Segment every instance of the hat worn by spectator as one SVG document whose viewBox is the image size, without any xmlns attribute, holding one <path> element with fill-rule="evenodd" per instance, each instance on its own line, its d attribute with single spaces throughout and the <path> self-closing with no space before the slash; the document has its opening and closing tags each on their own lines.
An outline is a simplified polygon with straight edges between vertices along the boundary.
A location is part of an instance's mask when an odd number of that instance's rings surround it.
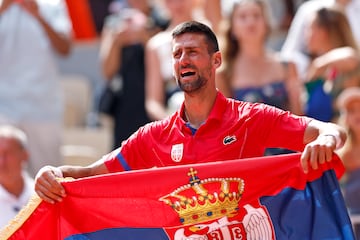
<svg viewBox="0 0 360 240">
<path fill-rule="evenodd" d="M 337 100 L 336 102 L 339 110 L 340 109 L 347 109 L 349 104 L 353 101 L 356 100 L 360 101 L 360 87 L 351 87 L 343 90 L 339 96 L 338 95 Z"/>
</svg>

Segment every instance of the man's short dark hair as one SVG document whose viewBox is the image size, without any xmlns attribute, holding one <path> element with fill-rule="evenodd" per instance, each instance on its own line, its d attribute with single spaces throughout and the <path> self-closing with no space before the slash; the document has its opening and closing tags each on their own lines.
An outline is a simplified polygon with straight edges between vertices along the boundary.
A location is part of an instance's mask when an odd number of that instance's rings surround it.
<svg viewBox="0 0 360 240">
<path fill-rule="evenodd" d="M 186 33 L 193 33 L 202 34 L 206 37 L 208 46 L 208 49 L 209 53 L 214 53 L 218 51 L 219 51 L 219 47 L 216 35 L 215 34 L 211 29 L 211 28 L 206 25 L 196 21 L 189 21 L 178 25 L 173 31 L 172 34 L 173 39 L 174 39 L 179 36 Z"/>
</svg>

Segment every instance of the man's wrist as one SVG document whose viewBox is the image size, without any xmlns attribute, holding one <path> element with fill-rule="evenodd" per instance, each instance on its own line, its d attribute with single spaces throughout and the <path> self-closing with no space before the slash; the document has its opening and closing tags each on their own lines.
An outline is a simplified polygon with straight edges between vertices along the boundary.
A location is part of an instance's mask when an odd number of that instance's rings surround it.
<svg viewBox="0 0 360 240">
<path fill-rule="evenodd" d="M 63 174 L 60 168 L 56 167 L 51 167 L 51 170 L 56 177 L 60 178 L 64 178 L 63 175 Z"/>
<path fill-rule="evenodd" d="M 329 132 L 325 132 L 320 134 L 319 136 L 330 136 L 334 138 L 335 142 L 335 148 L 336 150 L 342 147 L 342 141 L 340 137 L 340 133 L 337 131 L 333 131 Z"/>
</svg>

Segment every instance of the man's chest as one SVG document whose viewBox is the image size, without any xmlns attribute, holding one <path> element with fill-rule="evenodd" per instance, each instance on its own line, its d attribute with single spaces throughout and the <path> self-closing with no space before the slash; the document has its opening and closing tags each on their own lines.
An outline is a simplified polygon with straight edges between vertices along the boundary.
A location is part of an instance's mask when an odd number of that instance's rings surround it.
<svg viewBox="0 0 360 240">
<path fill-rule="evenodd" d="M 205 133 L 198 130 L 194 135 L 181 133 L 170 135 L 166 138 L 160 140 L 160 144 L 153 145 L 151 151 L 157 161 L 159 166 L 165 166 L 181 164 L 188 164 L 237 159 L 251 156 L 254 157 L 263 155 L 263 148 L 261 142 L 262 141 L 254 142 L 250 136 L 251 129 L 244 126 L 238 126 L 231 128 L 222 128 L 214 129 Z"/>
</svg>

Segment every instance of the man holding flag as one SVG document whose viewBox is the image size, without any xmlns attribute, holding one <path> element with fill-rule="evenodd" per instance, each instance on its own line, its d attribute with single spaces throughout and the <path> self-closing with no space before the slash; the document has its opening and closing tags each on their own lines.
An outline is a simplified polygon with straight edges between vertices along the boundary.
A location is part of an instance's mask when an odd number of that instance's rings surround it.
<svg viewBox="0 0 360 240">
<path fill-rule="evenodd" d="M 178 25 L 173 32 L 173 72 L 179 86 L 183 91 L 185 99 L 181 109 L 170 117 L 148 124 L 141 128 L 123 143 L 121 147 L 106 155 L 98 161 L 87 167 L 67 166 L 56 167 L 50 166 L 43 167 L 36 176 L 35 192 L 45 201 L 51 203 L 62 202 L 67 194 L 63 186 L 57 178 L 71 177 L 77 179 L 91 176 L 124 171 L 146 169 L 157 167 L 177 166 L 222 161 L 226 164 L 230 160 L 257 157 L 263 156 L 265 148 L 272 147 L 281 147 L 301 152 L 300 163 L 305 173 L 318 169 L 324 164 L 332 160 L 334 150 L 342 147 L 346 139 L 346 132 L 340 127 L 332 123 L 327 123 L 306 117 L 297 116 L 290 113 L 264 104 L 243 102 L 225 98 L 215 87 L 215 71 L 220 66 L 222 61 L 216 37 L 209 27 L 198 22 L 192 21 Z M 183 203 L 186 207 L 193 198 L 177 197 L 184 190 L 193 186 L 201 201 L 216 201 L 224 196 L 235 201 L 240 199 L 244 187 L 241 178 L 221 178 L 221 195 L 211 194 L 202 188 L 216 180 L 200 180 L 195 170 L 191 169 L 188 174 L 190 178 L 190 184 L 162 197 L 161 200 L 175 209 Z M 235 226 L 238 222 L 230 218 L 220 218 L 224 210 L 233 211 L 228 208 L 217 213 L 211 212 L 212 220 L 219 220 L 206 225 L 195 225 L 190 229 L 200 233 L 202 228 L 215 230 L 231 224 Z M 243 207 L 247 212 L 241 220 L 249 225 L 253 222 L 246 216 L 257 216 L 257 219 L 266 219 L 267 212 L 259 206 L 248 204 Z M 265 232 L 263 236 L 272 236 L 272 226 L 270 221 L 264 220 L 262 228 Z M 185 214 L 180 220 L 184 224 L 194 223 L 198 215 L 190 217 Z M 174 239 L 186 239 L 186 232 L 176 231 Z M 236 190 L 231 197 L 227 195 L 232 184 L 236 184 Z M 179 215 L 183 214 L 180 208 Z M 265 239 L 260 237 L 253 239 Z"/>
</svg>

